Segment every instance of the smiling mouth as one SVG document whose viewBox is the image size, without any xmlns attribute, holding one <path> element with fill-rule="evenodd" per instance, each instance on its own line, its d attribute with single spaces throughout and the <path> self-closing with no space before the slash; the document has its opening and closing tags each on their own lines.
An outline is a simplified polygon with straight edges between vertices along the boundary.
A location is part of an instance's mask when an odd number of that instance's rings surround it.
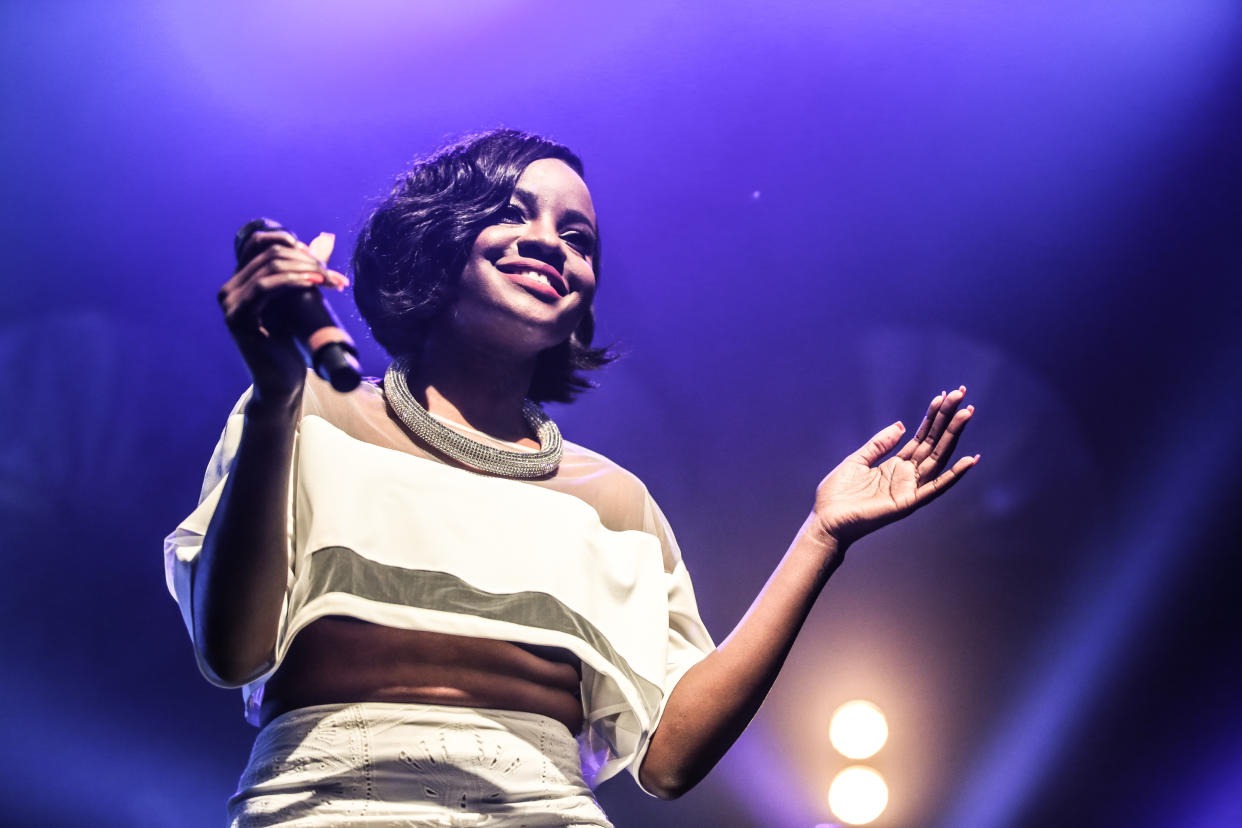
<svg viewBox="0 0 1242 828">
<path fill-rule="evenodd" d="M 569 287 L 564 277 L 549 266 L 523 262 L 513 262 L 499 265 L 498 269 L 518 282 L 559 298 L 569 294 Z"/>
</svg>

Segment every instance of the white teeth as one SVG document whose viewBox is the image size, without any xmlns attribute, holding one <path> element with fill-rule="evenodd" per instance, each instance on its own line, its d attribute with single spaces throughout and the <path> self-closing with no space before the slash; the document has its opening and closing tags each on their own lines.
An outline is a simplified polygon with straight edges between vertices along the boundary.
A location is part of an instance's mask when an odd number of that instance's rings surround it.
<svg viewBox="0 0 1242 828">
<path fill-rule="evenodd" d="M 516 275 L 531 278 L 544 284 L 551 286 L 550 278 L 547 275 L 537 271 L 529 270 L 523 270 L 521 271 L 514 271 L 514 275 Z"/>
</svg>

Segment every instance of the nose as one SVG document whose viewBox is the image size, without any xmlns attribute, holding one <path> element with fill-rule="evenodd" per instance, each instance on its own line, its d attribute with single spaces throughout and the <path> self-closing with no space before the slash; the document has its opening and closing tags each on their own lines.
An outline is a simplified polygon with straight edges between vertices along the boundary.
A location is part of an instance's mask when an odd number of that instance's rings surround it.
<svg viewBox="0 0 1242 828">
<path fill-rule="evenodd" d="M 555 227 L 547 220 L 534 220 L 527 224 L 522 235 L 518 240 L 518 252 L 521 256 L 533 258 L 548 263 L 561 272 L 566 259 L 561 240 Z"/>
</svg>

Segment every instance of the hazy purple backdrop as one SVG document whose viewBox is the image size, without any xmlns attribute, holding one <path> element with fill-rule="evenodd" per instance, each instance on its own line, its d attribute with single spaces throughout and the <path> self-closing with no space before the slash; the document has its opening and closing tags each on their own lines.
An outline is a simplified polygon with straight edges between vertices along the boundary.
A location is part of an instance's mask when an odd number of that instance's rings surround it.
<svg viewBox="0 0 1242 828">
<path fill-rule="evenodd" d="M 964 382 L 979 412 L 961 449 L 984 454 L 980 468 L 935 507 L 857 546 L 821 600 L 758 719 L 707 781 L 678 803 L 658 803 L 621 778 L 599 792 L 618 826 L 806 826 L 827 821 L 826 786 L 845 762 L 827 746 L 827 715 L 845 699 L 868 697 L 888 712 L 892 738 L 871 763 L 888 777 L 892 804 L 877 825 L 1221 825 L 1242 823 L 1242 674 L 1237 596 L 1242 288 L 1242 7 L 1234 0 L 755 3 L 357 2 L 337 3 L 6 2 L 1 13 L 4 183 L 3 249 L 9 300 L 0 313 L 0 366 L 8 377 L 10 437 L 0 454 L 3 767 L 0 805 L 14 825 L 218 826 L 252 739 L 236 695 L 202 680 L 161 570 L 160 540 L 194 504 L 202 471 L 229 407 L 248 381 L 220 322 L 214 293 L 231 271 L 231 234 L 249 217 L 273 215 L 304 236 L 335 230 L 342 268 L 362 217 L 405 163 L 461 133 L 505 124 L 553 135 L 583 155 L 607 251 L 597 304 L 601 335 L 627 354 L 580 403 L 554 411 L 567 435 L 611 456 L 644 478 L 676 527 L 711 632 L 723 639 L 750 602 L 804 516 L 815 482 L 845 454 L 897 417 L 912 425 L 934 392 Z M 366 341 L 365 367 L 379 374 L 385 357 Z M 357 337 L 366 334 L 349 301 L 337 301 Z"/>
</svg>

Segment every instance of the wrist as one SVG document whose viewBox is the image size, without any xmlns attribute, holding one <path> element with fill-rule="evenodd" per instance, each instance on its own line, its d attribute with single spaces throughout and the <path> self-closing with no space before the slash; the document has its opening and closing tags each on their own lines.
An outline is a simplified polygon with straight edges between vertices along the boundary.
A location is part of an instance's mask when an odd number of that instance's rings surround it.
<svg viewBox="0 0 1242 828">
<path fill-rule="evenodd" d="M 300 385 L 289 393 L 261 393 L 256 387 L 245 406 L 245 418 L 247 422 L 268 423 L 281 423 L 291 421 L 300 411 L 304 386 Z"/>
<path fill-rule="evenodd" d="M 843 559 L 851 541 L 826 527 L 815 513 L 811 512 L 806 519 L 801 530 L 801 534 L 806 540 L 831 567 L 835 568 Z"/>
</svg>

